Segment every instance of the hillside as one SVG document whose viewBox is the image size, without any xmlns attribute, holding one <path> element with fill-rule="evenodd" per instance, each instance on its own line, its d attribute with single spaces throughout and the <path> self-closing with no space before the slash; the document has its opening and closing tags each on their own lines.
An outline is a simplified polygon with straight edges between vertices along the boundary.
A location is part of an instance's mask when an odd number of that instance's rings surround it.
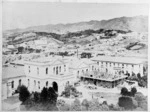
<svg viewBox="0 0 150 112">
<path fill-rule="evenodd" d="M 139 32 L 147 32 L 148 30 L 148 16 L 137 16 L 133 17 L 125 17 L 115 18 L 107 20 L 102 20 L 100 21 L 94 20 L 86 22 L 71 23 L 67 24 L 61 24 L 51 25 L 53 24 L 45 25 L 35 26 L 29 27 L 25 29 L 20 29 L 8 30 L 4 32 L 6 33 L 10 33 L 15 32 L 13 33 L 20 32 L 30 31 L 45 32 L 50 32 L 62 34 L 64 33 L 71 32 L 83 31 L 84 30 L 91 29 L 96 30 L 101 28 L 106 29 L 112 29 L 128 31 L 129 30 Z"/>
</svg>

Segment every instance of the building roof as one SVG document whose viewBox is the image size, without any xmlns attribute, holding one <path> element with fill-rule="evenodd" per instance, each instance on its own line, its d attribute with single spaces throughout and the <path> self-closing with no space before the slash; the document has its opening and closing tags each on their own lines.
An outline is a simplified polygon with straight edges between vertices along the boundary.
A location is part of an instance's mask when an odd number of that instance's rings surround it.
<svg viewBox="0 0 150 112">
<path fill-rule="evenodd" d="M 26 61 L 25 64 L 35 65 L 40 66 L 54 65 L 62 64 L 63 62 L 63 64 L 67 63 L 63 58 L 57 57 L 41 57 L 41 58 L 30 60 L 32 61 Z"/>
<path fill-rule="evenodd" d="M 89 65 L 94 64 L 96 63 L 94 62 L 89 59 L 78 59 L 76 58 L 70 61 L 70 68 L 77 69 L 82 68 L 89 67 Z"/>
<path fill-rule="evenodd" d="M 18 66 L 12 67 L 14 66 L 11 66 L 7 67 L 3 67 L 2 70 L 2 80 L 5 80 L 18 77 L 22 77 L 25 76 L 24 69 L 24 67 L 22 66 Z"/>
<path fill-rule="evenodd" d="M 22 65 L 23 66 L 25 62 L 24 60 L 16 60 L 10 63 L 11 64 L 18 65 Z"/>
<path fill-rule="evenodd" d="M 134 64 L 140 64 L 148 60 L 145 59 L 132 57 L 117 57 L 103 56 L 99 56 L 97 57 L 92 58 L 93 61 L 99 61 L 110 62 L 121 63 Z"/>
</svg>

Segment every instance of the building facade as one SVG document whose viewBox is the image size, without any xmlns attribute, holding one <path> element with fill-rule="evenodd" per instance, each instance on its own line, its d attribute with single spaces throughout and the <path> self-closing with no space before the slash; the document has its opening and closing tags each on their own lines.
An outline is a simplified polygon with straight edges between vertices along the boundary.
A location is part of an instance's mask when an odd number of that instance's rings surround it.
<svg viewBox="0 0 150 112">
<path fill-rule="evenodd" d="M 113 74 L 117 74 L 115 73 L 121 72 L 125 74 L 128 73 L 130 74 L 130 76 L 134 73 L 136 76 L 139 72 L 142 77 L 143 75 L 143 62 L 146 60 L 133 58 L 128 57 L 130 58 L 122 57 L 110 57 L 98 56 L 100 57 L 96 57 L 92 59 L 92 60 L 96 62 L 100 71 L 107 72 Z"/>
</svg>

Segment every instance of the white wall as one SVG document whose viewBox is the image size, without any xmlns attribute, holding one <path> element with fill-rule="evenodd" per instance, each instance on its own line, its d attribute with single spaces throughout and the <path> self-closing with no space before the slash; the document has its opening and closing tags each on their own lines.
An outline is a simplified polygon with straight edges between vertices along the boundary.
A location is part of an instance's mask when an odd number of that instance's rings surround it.
<svg viewBox="0 0 150 112">
<path fill-rule="evenodd" d="M 120 67 L 121 71 L 124 71 L 125 74 L 127 70 L 129 74 L 130 73 L 131 76 L 133 71 L 137 76 L 138 73 L 142 74 L 140 75 L 143 76 L 143 64 L 133 64 L 119 63 L 105 62 L 98 61 L 96 61 L 100 63 L 98 63 L 99 69 L 100 71 L 105 72 L 106 68 L 107 68 L 109 73 L 115 73 L 113 71 L 115 70 L 112 68 L 116 67 Z M 107 65 L 105 64 L 107 63 Z M 102 66 L 103 64 L 103 68 Z"/>
</svg>

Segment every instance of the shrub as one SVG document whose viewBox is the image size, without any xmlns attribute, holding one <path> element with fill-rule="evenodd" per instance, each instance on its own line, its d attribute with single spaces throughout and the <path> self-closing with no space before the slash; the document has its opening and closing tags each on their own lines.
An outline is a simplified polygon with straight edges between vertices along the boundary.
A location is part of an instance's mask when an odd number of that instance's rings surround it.
<svg viewBox="0 0 150 112">
<path fill-rule="evenodd" d="M 70 109 L 72 110 L 70 111 L 81 111 L 81 105 L 80 100 L 77 99 L 76 98 L 72 104 Z"/>
<path fill-rule="evenodd" d="M 124 86 L 121 90 L 121 95 L 127 95 L 128 93 L 128 89 L 125 87 Z"/>
<path fill-rule="evenodd" d="M 78 97 L 79 95 L 79 93 L 76 89 L 76 88 L 71 85 L 67 85 L 65 88 L 65 92 L 64 90 L 61 95 L 64 95 L 66 97 L 70 97 L 71 95 L 75 97 Z"/>
<path fill-rule="evenodd" d="M 117 104 L 115 105 L 111 104 L 109 107 L 109 110 L 116 111 L 123 111 L 124 109 L 125 108 L 121 107 Z"/>
<path fill-rule="evenodd" d="M 137 90 L 134 86 L 132 89 L 131 87 L 131 93 L 133 97 L 137 92 Z"/>
<path fill-rule="evenodd" d="M 36 92 L 34 94 L 34 101 L 36 102 L 40 100 L 40 94 Z"/>
<path fill-rule="evenodd" d="M 87 111 L 89 106 L 89 101 L 86 99 L 85 98 L 82 102 L 82 106 L 84 106 Z"/>
<path fill-rule="evenodd" d="M 59 107 L 59 110 L 62 111 L 70 111 L 70 105 L 69 105 L 65 103 Z"/>
<path fill-rule="evenodd" d="M 49 87 L 47 94 L 47 98 L 48 100 L 54 102 L 52 103 L 56 103 L 58 95 L 56 94 L 55 90 L 51 87 Z"/>
<path fill-rule="evenodd" d="M 106 104 L 102 104 L 100 107 L 102 111 L 109 111 L 109 106 Z"/>
<path fill-rule="evenodd" d="M 91 111 L 101 111 L 100 105 L 97 99 L 93 99 L 89 102 L 89 106 L 88 110 Z"/>
<path fill-rule="evenodd" d="M 147 98 L 141 93 L 139 92 L 135 94 L 135 100 L 137 101 L 138 105 L 138 107 L 142 108 L 143 110 L 147 110 Z"/>
<path fill-rule="evenodd" d="M 23 86 L 20 86 L 19 96 L 19 100 L 23 102 L 23 103 L 29 98 L 30 94 L 26 86 L 22 85 Z"/>
<path fill-rule="evenodd" d="M 46 100 L 47 98 L 48 91 L 47 93 L 47 88 L 44 87 L 41 92 L 41 95 L 40 96 L 42 100 Z"/>
<path fill-rule="evenodd" d="M 139 72 L 137 75 L 138 79 L 141 79 L 141 74 Z"/>
<path fill-rule="evenodd" d="M 134 106 L 133 107 L 133 102 L 131 98 L 130 97 L 126 97 L 122 96 L 124 97 L 120 97 L 118 103 L 118 105 L 121 107 L 123 107 L 127 110 L 132 110 Z"/>
</svg>

